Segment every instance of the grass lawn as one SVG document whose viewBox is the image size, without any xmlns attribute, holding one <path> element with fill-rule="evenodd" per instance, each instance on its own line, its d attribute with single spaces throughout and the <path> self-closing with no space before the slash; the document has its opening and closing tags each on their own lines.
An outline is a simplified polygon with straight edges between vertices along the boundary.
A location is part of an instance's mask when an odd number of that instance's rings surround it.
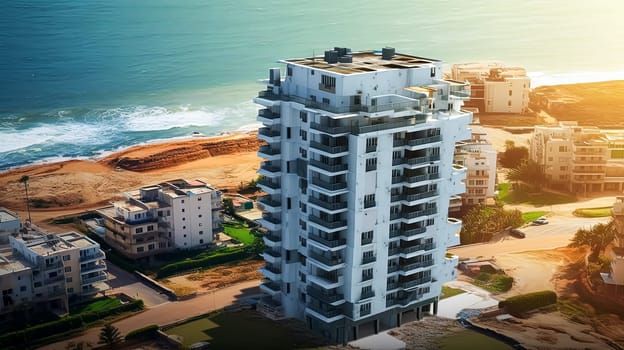
<svg viewBox="0 0 624 350">
<path fill-rule="evenodd" d="M 114 298 L 110 298 L 106 298 L 100 299 L 90 303 L 79 304 L 71 307 L 70 310 L 70 314 L 75 314 L 87 312 L 97 311 L 101 311 L 109 309 L 119 305 L 121 305 L 121 300 Z"/>
<path fill-rule="evenodd" d="M 547 213 L 544 211 L 530 211 L 532 212 L 528 212 L 522 213 L 522 218 L 525 224 L 533 221 L 540 217 L 545 215 Z"/>
<path fill-rule="evenodd" d="M 251 234 L 251 229 L 240 224 L 236 222 L 233 223 L 235 224 L 225 223 L 223 226 L 225 234 L 233 238 L 246 245 L 252 244 L 255 238 L 255 236 Z"/>
<path fill-rule="evenodd" d="M 611 212 L 612 206 L 608 206 L 610 207 L 587 208 L 581 208 L 574 210 L 573 214 L 576 216 L 583 217 L 595 218 L 598 217 L 607 217 L 611 216 Z"/>
<path fill-rule="evenodd" d="M 198 341 L 207 341 L 211 343 L 211 349 L 270 349 L 274 350 L 301 349 L 310 349 L 320 346 L 305 334 L 287 328 L 284 324 L 267 319 L 252 311 L 241 311 L 239 312 L 222 312 L 180 325 L 165 331 L 168 335 L 175 334 L 183 337 L 183 345 L 187 347 Z"/>
<path fill-rule="evenodd" d="M 514 349 L 513 347 L 501 341 L 472 330 L 465 330 L 449 336 L 441 338 L 437 341 L 440 349 L 445 350 L 457 350 L 469 348 L 472 349 L 505 350 L 510 349 Z"/>
<path fill-rule="evenodd" d="M 477 286 L 487 290 L 493 293 L 501 293 L 510 290 L 513 285 L 513 278 L 507 275 L 503 272 L 493 273 L 486 273 L 482 272 L 474 278 L 472 283 Z"/>
<path fill-rule="evenodd" d="M 444 299 L 450 297 L 460 294 L 465 293 L 465 291 L 461 289 L 454 288 L 445 286 L 442 286 L 442 293 L 440 299 Z"/>
<path fill-rule="evenodd" d="M 507 204 L 530 204 L 536 206 L 550 205 L 576 202 L 576 196 L 547 192 L 529 193 L 525 191 L 512 191 L 512 183 L 500 183 L 498 189 L 499 193 L 497 198 Z"/>
</svg>

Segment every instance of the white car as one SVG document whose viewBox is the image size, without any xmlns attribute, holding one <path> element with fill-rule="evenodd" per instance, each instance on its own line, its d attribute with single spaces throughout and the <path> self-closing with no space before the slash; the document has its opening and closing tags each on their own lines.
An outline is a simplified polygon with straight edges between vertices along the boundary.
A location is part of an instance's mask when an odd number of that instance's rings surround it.
<svg viewBox="0 0 624 350">
<path fill-rule="evenodd" d="M 541 225 L 548 224 L 548 221 L 546 217 L 544 216 L 542 216 L 532 222 L 533 224 L 537 225 Z"/>
</svg>

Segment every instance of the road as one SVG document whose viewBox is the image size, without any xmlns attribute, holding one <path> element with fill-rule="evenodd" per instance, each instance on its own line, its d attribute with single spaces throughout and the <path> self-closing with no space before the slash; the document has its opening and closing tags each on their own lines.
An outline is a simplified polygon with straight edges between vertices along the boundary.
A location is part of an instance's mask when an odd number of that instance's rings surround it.
<svg viewBox="0 0 624 350">
<path fill-rule="evenodd" d="M 254 280 L 240 283 L 205 294 L 199 296 L 188 300 L 163 303 L 149 308 L 143 312 L 116 322 L 112 324 L 119 329 L 121 334 L 124 335 L 130 331 L 150 325 L 155 324 L 162 326 L 177 322 L 215 310 L 221 309 L 237 301 L 260 294 L 259 284 L 261 280 Z M 64 350 L 68 342 L 72 341 L 76 343 L 83 341 L 96 344 L 101 328 L 97 327 L 87 330 L 82 336 L 52 344 L 39 348 L 47 350 Z"/>
</svg>

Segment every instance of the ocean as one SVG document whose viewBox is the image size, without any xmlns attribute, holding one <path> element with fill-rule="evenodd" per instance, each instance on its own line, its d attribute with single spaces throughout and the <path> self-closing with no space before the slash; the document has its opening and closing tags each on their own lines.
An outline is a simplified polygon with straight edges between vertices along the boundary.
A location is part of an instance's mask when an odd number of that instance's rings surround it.
<svg viewBox="0 0 624 350">
<path fill-rule="evenodd" d="M 355 51 L 395 47 L 398 52 L 439 59 L 451 64 L 486 60 L 524 67 L 531 73 L 533 86 L 578 82 L 624 79 L 624 22 L 620 19 L 624 6 L 619 0 L 589 1 L 551 0 L 499 1 L 493 0 L 459 1 L 392 0 L 369 2 L 348 0 L 303 2 L 269 0 L 261 1 L 185 0 L 88 0 L 8 0 L 3 6 L 0 18 L 0 170 L 36 163 L 78 158 L 95 158 L 132 145 L 154 141 L 189 137 L 194 131 L 213 136 L 226 131 L 248 130 L 256 127 L 254 98 L 263 87 L 256 82 L 267 77 L 268 68 L 279 66 L 278 59 L 318 55 L 335 46 L 348 47 Z"/>
</svg>

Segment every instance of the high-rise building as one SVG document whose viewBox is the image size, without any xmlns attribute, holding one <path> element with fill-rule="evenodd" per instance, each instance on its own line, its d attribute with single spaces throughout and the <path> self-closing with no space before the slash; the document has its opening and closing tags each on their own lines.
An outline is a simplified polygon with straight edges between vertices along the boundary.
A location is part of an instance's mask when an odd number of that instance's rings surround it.
<svg viewBox="0 0 624 350">
<path fill-rule="evenodd" d="M 176 179 L 167 181 L 156 185 L 142 187 L 138 190 L 124 193 L 126 200 L 114 202 L 113 206 L 97 210 L 104 220 L 106 241 L 127 257 L 148 262 L 153 255 L 177 249 L 190 249 L 205 246 L 213 242 L 214 235 L 222 230 L 221 225 L 221 192 L 213 188 L 204 181 Z"/>
<path fill-rule="evenodd" d="M 267 294 L 258 305 L 260 311 L 272 318 L 294 317 L 304 320 L 308 327 L 337 342 L 345 342 L 416 319 L 426 312 L 435 313 L 442 284 L 455 278 L 457 257 L 446 254 L 446 247 L 459 244 L 460 220 L 448 217 L 449 198 L 465 191 L 466 168 L 452 164 L 455 142 L 470 138 L 471 113 L 462 111 L 461 106 L 470 93 L 468 84 L 442 79 L 442 61 L 397 53 L 392 47 L 378 51 L 353 52 L 345 48 L 336 48 L 319 57 L 281 60 L 286 65 L 284 78 L 279 68 L 270 69 L 266 87 L 253 101 L 262 106 L 256 118 L 262 122 L 258 137 L 267 143 L 258 150 L 264 160 L 258 173 L 264 177 L 257 183 L 267 195 L 259 199 L 265 213 L 260 222 L 266 232 L 264 257 L 266 264 L 260 271 L 267 277 L 260 288 Z"/>
</svg>

